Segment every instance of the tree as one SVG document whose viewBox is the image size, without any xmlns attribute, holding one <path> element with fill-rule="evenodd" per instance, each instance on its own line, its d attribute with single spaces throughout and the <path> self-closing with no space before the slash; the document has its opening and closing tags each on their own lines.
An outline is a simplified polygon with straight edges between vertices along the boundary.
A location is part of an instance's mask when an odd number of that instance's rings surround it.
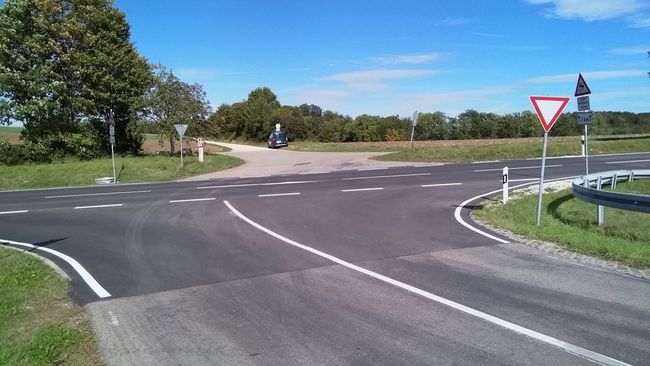
<svg viewBox="0 0 650 366">
<path fill-rule="evenodd" d="M 246 106 L 248 113 L 248 118 L 244 127 L 243 134 L 245 138 L 259 141 L 266 140 L 268 133 L 274 129 L 273 117 L 273 112 L 281 106 L 277 99 L 276 95 L 267 87 L 262 87 L 254 90 L 249 94 L 246 102 Z"/>
<path fill-rule="evenodd" d="M 175 153 L 175 142 L 177 134 L 174 124 L 188 124 L 188 135 L 201 136 L 210 130 L 207 119 L 210 113 L 210 108 L 201 84 L 188 84 L 183 82 L 174 75 L 171 71 L 162 66 L 158 66 L 155 83 L 146 96 L 146 118 L 154 123 L 158 134 L 170 142 L 170 152 Z"/>
<path fill-rule="evenodd" d="M 90 124 L 95 128 L 98 146 L 102 146 L 102 141 L 107 141 L 105 123 L 111 108 L 115 114 L 118 152 L 138 152 L 141 142 L 133 126 L 135 109 L 140 105 L 139 100 L 152 81 L 149 64 L 137 52 L 130 42 L 130 32 L 124 14 L 112 7 L 112 0 L 7 0 L 0 9 L 0 119 L 4 122 L 21 121 L 25 126 L 23 134 L 28 141 L 37 142 L 55 134 L 66 135 L 88 130 L 81 124 Z"/>
</svg>

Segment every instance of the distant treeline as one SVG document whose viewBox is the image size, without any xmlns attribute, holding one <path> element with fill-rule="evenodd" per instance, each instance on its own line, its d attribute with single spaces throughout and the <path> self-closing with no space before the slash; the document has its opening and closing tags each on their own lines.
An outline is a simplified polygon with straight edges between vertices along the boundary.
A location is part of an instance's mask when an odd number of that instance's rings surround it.
<svg viewBox="0 0 650 366">
<path fill-rule="evenodd" d="M 229 141 L 234 139 L 256 141 L 264 140 L 278 122 L 288 134 L 291 140 L 306 140 L 323 142 L 398 141 L 410 138 L 411 128 L 411 119 L 398 116 L 383 117 L 363 114 L 355 118 L 330 111 L 323 111 L 318 105 L 306 104 L 298 106 L 282 106 L 269 88 L 259 88 L 250 93 L 247 100 L 229 105 L 224 103 L 209 117 L 207 123 L 202 126 L 202 134 Z M 414 136 L 414 140 L 443 140 L 530 137 L 543 136 L 543 130 L 535 113 L 527 111 L 502 115 L 468 110 L 455 117 L 448 116 L 442 112 L 420 113 Z M 594 112 L 590 133 L 594 135 L 643 134 L 650 133 L 650 113 L 610 112 Z M 576 112 L 562 114 L 551 131 L 552 136 L 580 135 L 583 131 L 583 127 L 576 124 Z"/>
</svg>

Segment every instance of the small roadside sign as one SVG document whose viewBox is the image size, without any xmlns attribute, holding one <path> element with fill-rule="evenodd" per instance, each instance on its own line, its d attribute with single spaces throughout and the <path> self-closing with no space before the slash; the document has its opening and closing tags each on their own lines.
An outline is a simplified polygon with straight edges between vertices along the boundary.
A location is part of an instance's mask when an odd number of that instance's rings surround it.
<svg viewBox="0 0 650 366">
<path fill-rule="evenodd" d="M 183 137 L 185 132 L 186 132 L 188 125 L 186 124 L 174 124 L 175 128 L 181 138 Z"/>
<path fill-rule="evenodd" d="M 591 94 L 591 92 L 586 82 L 581 73 L 579 73 L 579 75 L 578 79 L 574 96 L 581 96 Z"/>
<path fill-rule="evenodd" d="M 545 132 L 549 132 L 570 100 L 570 98 L 568 97 L 533 96 L 530 96 L 529 98 L 535 109 L 541 124 Z"/>
<path fill-rule="evenodd" d="M 589 97 L 590 96 L 587 95 L 578 97 L 577 98 L 578 111 L 587 111 L 591 109 L 590 106 L 590 102 Z"/>
<path fill-rule="evenodd" d="M 413 113 L 412 122 L 412 126 L 417 126 L 418 119 L 419 115 L 419 113 L 420 112 L 416 111 Z"/>
<path fill-rule="evenodd" d="M 115 127 L 112 123 L 110 126 L 109 124 L 109 134 L 112 138 L 115 134 Z"/>
<path fill-rule="evenodd" d="M 588 125 L 593 123 L 592 114 L 592 112 L 588 111 L 590 112 L 578 112 L 577 115 L 577 125 Z"/>
</svg>

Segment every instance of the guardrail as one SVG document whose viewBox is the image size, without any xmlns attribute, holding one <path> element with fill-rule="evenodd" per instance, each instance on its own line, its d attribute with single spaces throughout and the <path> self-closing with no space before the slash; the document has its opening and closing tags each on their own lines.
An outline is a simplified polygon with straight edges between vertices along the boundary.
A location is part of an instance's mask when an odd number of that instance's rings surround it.
<svg viewBox="0 0 650 366">
<path fill-rule="evenodd" d="M 572 186 L 574 196 L 582 200 L 598 205 L 598 222 L 600 226 L 604 221 L 604 214 L 601 206 L 617 208 L 632 211 L 650 213 L 650 196 L 646 195 L 626 193 L 614 192 L 617 183 L 628 180 L 632 181 L 637 178 L 650 178 L 650 170 L 618 170 L 591 174 L 587 176 L 574 179 Z M 603 191 L 601 187 L 610 185 L 613 191 Z"/>
</svg>

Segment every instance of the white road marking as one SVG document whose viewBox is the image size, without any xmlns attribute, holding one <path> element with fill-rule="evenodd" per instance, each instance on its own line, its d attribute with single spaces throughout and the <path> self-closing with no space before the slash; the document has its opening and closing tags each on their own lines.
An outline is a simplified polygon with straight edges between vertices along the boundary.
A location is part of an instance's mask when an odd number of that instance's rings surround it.
<svg viewBox="0 0 650 366">
<path fill-rule="evenodd" d="M 288 196 L 292 196 L 299 195 L 302 193 L 298 192 L 294 192 L 290 193 L 286 193 L 270 194 L 261 194 L 257 196 L 259 197 L 269 197 Z"/>
<path fill-rule="evenodd" d="M 541 164 L 540 166 L 536 166 L 518 167 L 509 168 L 509 170 L 518 170 L 533 169 L 537 169 L 541 168 Z M 500 168 L 495 168 L 497 169 L 486 169 L 474 170 L 474 172 L 484 172 L 497 171 L 501 171 L 504 169 Z M 564 165 L 557 164 L 555 165 L 546 165 L 546 168 L 556 167 L 560 167 Z"/>
<path fill-rule="evenodd" d="M 190 199 L 174 200 L 170 200 L 169 203 L 175 203 L 192 202 L 209 201 L 216 200 L 216 198 L 200 198 L 196 199 Z"/>
<path fill-rule="evenodd" d="M 509 179 L 509 182 L 517 182 L 534 181 L 539 181 L 539 178 L 526 178 L 524 179 Z"/>
<path fill-rule="evenodd" d="M 98 193 L 84 194 L 66 195 L 48 196 L 44 197 L 45 199 L 60 198 L 76 197 L 97 196 L 111 195 L 130 194 L 145 193 L 149 193 L 152 191 L 150 190 L 142 190 L 138 191 L 134 191 L 112 192 Z"/>
<path fill-rule="evenodd" d="M 429 187 L 434 187 L 451 186 L 462 185 L 462 183 L 441 183 L 437 184 L 432 184 L 422 185 L 420 186 L 424 188 Z"/>
<path fill-rule="evenodd" d="M 0 212 L 0 215 L 6 214 L 10 214 L 25 213 L 29 211 L 27 210 L 17 210 L 15 211 L 8 211 Z"/>
<path fill-rule="evenodd" d="M 257 229 L 286 243 L 314 254 L 329 260 L 337 264 L 384 282 L 452 308 L 467 314 L 477 317 L 483 320 L 510 330 L 562 349 L 570 353 L 588 360 L 605 365 L 629 365 L 623 362 L 561 340 L 546 335 L 518 325 L 469 307 L 418 288 L 369 270 L 338 258 L 326 253 L 297 242 L 283 236 L 249 219 L 232 206 L 227 200 L 223 203 L 237 216 Z"/>
<path fill-rule="evenodd" d="M 493 163 L 497 163 L 502 161 L 498 160 L 492 160 L 490 161 L 479 161 L 471 162 L 471 164 L 476 164 Z"/>
<path fill-rule="evenodd" d="M 312 172 L 305 172 L 299 173 L 299 175 L 303 175 L 318 174 L 327 174 L 331 172 L 329 171 L 314 171 Z"/>
<path fill-rule="evenodd" d="M 618 164 L 633 163 L 646 162 L 650 162 L 650 159 L 645 159 L 647 160 L 636 160 L 622 161 L 610 162 L 606 162 L 606 164 Z"/>
<path fill-rule="evenodd" d="M 85 206 L 80 206 L 74 207 L 75 210 L 82 209 L 88 209 L 103 208 L 120 207 L 124 205 L 122 204 L 106 204 L 108 205 L 103 205 Z"/>
<path fill-rule="evenodd" d="M 359 171 L 372 171 L 381 170 L 385 170 L 389 169 L 388 167 L 384 167 L 382 168 L 361 168 L 356 170 Z"/>
<path fill-rule="evenodd" d="M 249 176 L 243 176 L 239 177 L 240 179 L 253 178 L 262 178 L 271 177 L 271 175 L 253 175 Z"/>
<path fill-rule="evenodd" d="M 195 188 L 200 189 L 205 189 L 226 188 L 250 187 L 257 186 L 268 186 L 283 185 L 302 184 L 313 183 L 317 181 L 286 181 L 288 182 L 283 182 L 261 183 L 239 184 L 228 185 L 206 186 L 200 186 Z"/>
<path fill-rule="evenodd" d="M 372 191 L 383 190 L 383 187 L 376 187 L 374 188 L 370 188 L 352 189 L 346 189 L 340 191 L 342 192 L 357 192 L 368 191 Z"/>
<path fill-rule="evenodd" d="M 425 167 L 437 167 L 445 165 L 444 163 L 434 163 L 430 164 L 426 164 L 416 165 L 411 165 L 410 167 L 418 168 Z"/>
<path fill-rule="evenodd" d="M 29 243 L 25 243 L 8 240 L 0 239 L 0 243 L 8 244 L 16 246 L 26 247 L 32 249 L 43 251 L 58 257 L 68 263 L 81 277 L 92 290 L 96 293 L 98 297 L 103 298 L 109 297 L 112 295 L 106 291 L 83 266 L 70 256 L 49 248 L 37 246 Z"/>
<path fill-rule="evenodd" d="M 401 177 L 422 176 L 430 175 L 432 173 L 415 173 L 413 174 L 407 174 L 393 175 L 373 176 L 358 177 L 346 178 L 342 178 L 342 180 L 356 180 L 373 179 L 394 178 Z"/>
</svg>

